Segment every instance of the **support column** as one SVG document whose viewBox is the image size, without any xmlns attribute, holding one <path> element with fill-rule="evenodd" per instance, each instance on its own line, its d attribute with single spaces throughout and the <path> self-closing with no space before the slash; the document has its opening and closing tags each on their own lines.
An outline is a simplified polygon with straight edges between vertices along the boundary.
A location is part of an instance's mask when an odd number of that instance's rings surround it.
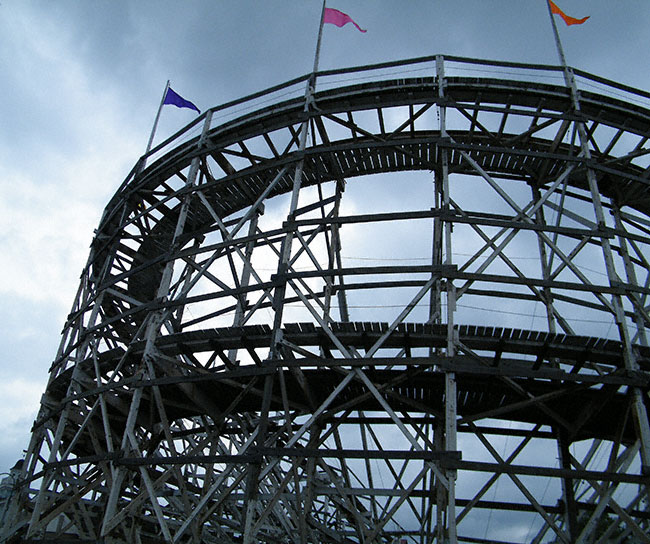
<svg viewBox="0 0 650 544">
<path fill-rule="evenodd" d="M 445 376 L 445 451 L 457 451 L 457 391 L 455 373 L 451 371 L 446 371 Z M 445 473 L 448 480 L 445 519 L 445 543 L 452 544 L 457 544 L 455 505 L 455 491 L 456 469 L 447 469 Z M 455 355 L 456 340 L 455 335 L 454 318 L 456 307 L 456 290 L 452 280 L 447 279 L 446 284 L 447 314 L 447 345 L 446 354 L 448 358 Z M 444 60 L 442 56 L 436 56 L 436 67 L 438 87 L 438 96 L 440 100 L 440 130 L 442 139 L 447 138 L 446 123 L 446 108 L 444 101 L 446 82 L 444 72 Z M 442 167 L 442 209 L 445 215 L 450 209 L 450 200 L 448 168 L 448 153 L 445 146 L 440 150 Z M 444 224 L 444 260 L 446 265 L 451 266 L 453 261 L 452 250 L 452 223 L 448 219 Z"/>
<path fill-rule="evenodd" d="M 640 451 L 643 474 L 650 475 L 650 425 L 646 408 L 643 398 L 643 391 L 638 387 L 633 387 L 632 392 L 632 406 L 635 421 L 641 445 Z M 577 121 L 582 153 L 587 162 L 587 176 L 599 230 L 605 231 L 607 227 L 595 173 L 589 165 L 591 155 L 587 133 L 583 121 Z M 626 369 L 633 372 L 640 369 L 632 345 L 626 321 L 622 297 L 620 294 L 614 293 L 612 297 L 616 323 L 623 348 L 624 361 Z M 616 273 L 612 248 L 609 239 L 603 236 L 600 240 L 610 286 L 618 288 L 624 285 Z M 574 78 L 571 72 L 569 79 L 572 85 L 572 91 L 576 113 L 580 112 Z"/>
<path fill-rule="evenodd" d="M 589 139 L 582 116 L 578 91 L 573 70 L 567 66 L 555 20 L 548 3 L 549 14 L 561 63 L 564 70 L 565 82 L 570 91 L 574 113 L 577 119 L 575 123 L 580 141 L 581 157 L 585 162 L 588 185 L 591 195 L 597 222 L 598 229 L 605 232 L 607 227 L 595 172 L 590 163 L 592 158 L 589 143 Z M 643 391 L 636 386 L 632 391 L 632 404 L 633 412 L 641 447 L 640 452 L 642 468 L 642 473 L 650 476 L 650 425 L 646 408 L 643 397 Z M 623 353 L 626 370 L 633 372 L 639 370 L 639 366 L 633 351 L 627 327 L 621 294 L 612 294 L 612 303 L 621 342 L 623 346 Z M 604 236 L 600 240 L 610 286 L 618 288 L 623 284 L 616 273 L 611 245 L 609 239 Z"/>
<path fill-rule="evenodd" d="M 544 296 L 544 304 L 546 309 L 547 317 L 548 333 L 556 334 L 556 322 L 553 305 L 553 296 L 550 288 L 546 287 L 541 289 Z M 547 255 L 546 246 L 542 237 L 538 234 L 538 244 L 540 257 L 540 261 L 542 266 L 542 276 L 545 281 L 550 279 L 550 263 Z M 540 205 L 535 212 L 535 220 L 538 225 L 545 226 L 546 222 L 543 209 Z M 539 188 L 531 185 L 531 190 L 534 202 L 538 203 L 541 198 Z"/>
<path fill-rule="evenodd" d="M 342 266 L 340 232 L 340 225 L 336 220 L 339 216 L 340 205 L 344 188 L 344 180 L 339 179 L 336 183 L 334 208 L 331 215 L 332 222 L 331 227 L 331 238 L 328 244 L 328 268 L 331 269 L 337 268 L 341 270 Z M 344 286 L 344 276 L 338 276 L 339 285 L 336 289 L 333 284 L 335 278 L 333 276 L 327 283 L 325 291 L 325 307 L 324 318 L 328 321 L 330 320 L 332 295 L 335 290 L 339 307 L 339 317 L 342 322 L 349 322 L 350 318 L 347 303 L 347 297 Z"/>
<path fill-rule="evenodd" d="M 573 479 L 569 477 L 563 477 L 562 481 L 565 515 L 565 523 L 572 542 L 576 540 L 579 534 L 577 509 Z M 571 470 L 571 456 L 569 448 L 570 445 L 566 430 L 562 429 L 556 429 L 559 457 L 561 468 L 565 470 Z"/>
<path fill-rule="evenodd" d="M 637 286 L 638 284 L 636 273 L 630 257 L 625 237 L 619 233 L 619 239 L 620 253 L 623 259 L 625 267 L 627 284 Z M 636 305 L 633 305 L 633 311 L 637 332 L 638 341 L 644 346 L 648 346 L 648 342 L 644 317 L 641 313 Z M 622 232 L 626 232 L 621 217 L 619 206 L 615 205 L 612 208 L 612 214 L 614 218 L 616 229 Z"/>
<path fill-rule="evenodd" d="M 142 358 L 144 376 L 147 372 L 146 368 L 148 363 L 155 365 L 156 351 L 155 342 L 162 326 L 170 311 L 164 307 L 151 315 L 144 334 L 145 346 Z M 108 500 L 101 532 L 101 537 L 106 537 L 114 527 L 111 518 L 117 513 L 119 500 L 126 471 L 125 467 L 116 467 L 113 471 L 113 479 Z M 134 449 L 132 441 L 133 433 L 142 396 L 142 388 L 137 388 L 134 393 L 130 406 L 121 446 L 122 453 Z M 180 242 L 180 238 L 184 230 L 193 193 L 191 191 L 186 193 L 181 204 L 174 232 L 170 246 L 174 248 Z M 175 262 L 171 259 L 164 268 L 157 291 L 157 299 L 162 301 L 168 298 Z M 185 185 L 186 188 L 195 186 L 198 175 L 200 158 L 196 156 L 192 161 Z M 210 109 L 206 115 L 201 135 L 197 144 L 197 150 L 203 146 L 210 128 L 212 113 Z M 164 538 L 170 543 L 172 539 L 171 534 L 160 516 L 159 521 Z M 146 470 L 141 468 L 143 479 L 146 480 Z M 150 490 L 155 493 L 155 488 Z M 157 503 L 152 506 L 157 507 Z"/>
<path fill-rule="evenodd" d="M 274 318 L 270 351 L 269 357 L 273 359 L 280 356 L 279 345 L 281 334 L 284 300 L 287 284 L 285 276 L 288 271 L 294 234 L 292 229 L 295 228 L 295 213 L 298 207 L 299 194 L 301 189 L 304 163 L 304 151 L 306 146 L 309 129 L 309 110 L 312 97 L 312 91 L 316 74 L 313 74 L 308 83 L 305 95 L 305 104 L 304 109 L 305 119 L 302 123 L 299 138 L 298 155 L 301 157 L 297 163 L 295 169 L 289 209 L 287 218 L 288 230 L 282 242 L 280 258 L 277 271 L 278 284 L 274 292 L 272 307 Z"/>
<path fill-rule="evenodd" d="M 240 281 L 240 287 L 244 288 L 248 286 L 250 281 L 252 266 L 251 260 L 255 242 L 252 238 L 255 234 L 257 230 L 259 216 L 263 214 L 264 208 L 262 204 L 251 217 L 248 231 L 248 235 L 251 239 L 246 245 L 244 257 L 245 259 Z M 246 293 L 242 293 L 238 298 L 236 306 L 235 315 L 233 321 L 233 326 L 243 326 L 247 302 L 247 297 Z M 228 352 L 228 359 L 236 364 L 237 353 L 238 349 L 233 349 Z"/>
<path fill-rule="evenodd" d="M 427 322 L 439 324 L 442 318 L 442 296 L 443 280 L 439 276 L 430 292 L 429 317 Z M 443 220 L 439 217 L 435 217 L 433 221 L 432 254 L 432 264 L 435 269 L 443 264 Z M 434 176 L 434 210 L 441 210 L 442 206 L 441 197 L 443 193 L 443 180 L 444 176 L 441 168 L 435 171 Z M 430 348 L 430 356 L 434 353 L 433 348 Z M 441 151 L 446 154 L 446 150 Z"/>
<path fill-rule="evenodd" d="M 305 94 L 304 117 L 299 135 L 298 160 L 295 169 L 289 209 L 287 219 L 288 229 L 282 243 L 277 272 L 278 284 L 275 288 L 272 304 L 272 310 L 274 317 L 269 354 L 268 358 L 272 360 L 281 358 L 282 321 L 287 284 L 286 274 L 289 269 L 295 224 L 295 214 L 298 207 L 299 195 L 302 183 L 304 163 L 304 151 L 306 147 L 309 128 L 309 114 L 316 77 L 315 71 L 308 82 Z M 244 544 L 253 544 L 256 536 L 254 529 L 260 501 L 259 496 L 259 479 L 261 472 L 261 461 L 250 464 L 247 483 L 245 513 L 245 522 L 243 540 Z M 273 385 L 273 374 L 265 377 L 265 383 L 256 444 L 257 448 L 264 447 L 267 436 L 268 416 Z"/>
</svg>

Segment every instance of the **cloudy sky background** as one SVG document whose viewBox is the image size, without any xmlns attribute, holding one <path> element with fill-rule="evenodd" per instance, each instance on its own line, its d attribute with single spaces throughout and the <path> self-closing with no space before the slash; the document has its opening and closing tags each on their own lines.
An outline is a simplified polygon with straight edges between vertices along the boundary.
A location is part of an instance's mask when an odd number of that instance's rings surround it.
<svg viewBox="0 0 650 544">
<path fill-rule="evenodd" d="M 0 472 L 6 472 L 22 455 L 59 340 L 60 332 L 73 300 L 95 228 L 105 204 L 144 151 L 165 83 L 170 78 L 174 89 L 203 110 L 311 71 L 321 7 L 321 0 L 188 0 L 184 1 L 114 0 L 0 0 Z M 321 69 L 330 69 L 441 53 L 460 56 L 549 64 L 559 63 L 544 0 L 329 0 L 328 4 L 347 13 L 369 32 L 363 35 L 350 25 L 341 29 L 328 25 L 324 30 Z M 576 17 L 592 16 L 586 24 L 569 28 L 558 22 L 568 62 L 575 67 L 642 89 L 650 88 L 647 60 L 649 48 L 650 6 L 647 0 L 558 0 L 565 12 Z M 190 109 L 164 108 L 157 142 L 196 117 Z"/>
</svg>

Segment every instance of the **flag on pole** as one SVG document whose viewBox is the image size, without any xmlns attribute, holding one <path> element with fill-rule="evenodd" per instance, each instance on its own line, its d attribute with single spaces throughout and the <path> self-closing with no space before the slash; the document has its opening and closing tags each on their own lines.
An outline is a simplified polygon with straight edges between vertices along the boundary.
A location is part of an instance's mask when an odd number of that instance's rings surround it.
<svg viewBox="0 0 650 544">
<path fill-rule="evenodd" d="M 552 13 L 560 16 L 568 26 L 576 24 L 583 24 L 589 17 L 589 16 L 579 19 L 574 18 L 567 15 L 551 0 L 548 0 Z"/>
<path fill-rule="evenodd" d="M 336 25 L 338 27 L 343 27 L 346 23 L 351 23 L 360 31 L 364 33 L 367 31 L 362 29 L 351 17 L 344 13 L 338 10 L 331 8 L 325 8 L 323 15 L 323 23 L 328 23 Z"/>
<path fill-rule="evenodd" d="M 200 111 L 195 104 L 183 98 L 170 87 L 168 87 L 163 103 L 163 104 L 167 104 L 174 105 L 180 108 L 187 108 L 195 110 L 198 114 Z"/>
</svg>

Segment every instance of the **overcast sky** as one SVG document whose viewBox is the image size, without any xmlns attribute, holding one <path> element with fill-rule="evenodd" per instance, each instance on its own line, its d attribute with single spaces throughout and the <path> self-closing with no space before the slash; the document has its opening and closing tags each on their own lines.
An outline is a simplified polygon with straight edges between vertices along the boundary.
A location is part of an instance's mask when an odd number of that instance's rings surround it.
<svg viewBox="0 0 650 544">
<path fill-rule="evenodd" d="M 140 0 L 0 0 L 0 437 L 0 471 L 5 472 L 22 455 L 66 315 L 70 309 L 93 234 L 103 208 L 145 148 L 165 83 L 170 78 L 174 90 L 204 109 L 309 72 L 312 66 L 321 7 L 321 0 L 156 1 Z M 368 33 L 362 34 L 350 25 L 340 29 L 329 25 L 324 29 L 321 69 L 327 69 L 436 54 L 551 64 L 559 63 L 545 0 L 328 0 L 328 5 L 350 14 Z M 572 17 L 592 16 L 583 26 L 567 27 L 558 22 L 569 65 L 643 89 L 650 89 L 648 65 L 650 14 L 649 0 L 558 0 L 558 5 Z M 164 108 L 157 141 L 191 121 L 196 114 L 189 109 Z"/>
</svg>

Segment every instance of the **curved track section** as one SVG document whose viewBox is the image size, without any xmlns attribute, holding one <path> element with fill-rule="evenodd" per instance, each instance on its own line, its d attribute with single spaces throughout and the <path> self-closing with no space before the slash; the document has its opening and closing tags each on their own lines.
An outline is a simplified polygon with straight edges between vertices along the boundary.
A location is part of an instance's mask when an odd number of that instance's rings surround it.
<svg viewBox="0 0 650 544">
<path fill-rule="evenodd" d="M 312 75 L 210 111 L 141 160 L 105 209 L 45 392 L 4 539 L 14 542 L 426 543 L 441 542 L 649 542 L 648 480 L 650 441 L 647 410 L 650 369 L 648 296 L 650 292 L 650 197 L 649 182 L 650 95 L 576 71 L 580 93 L 564 85 L 558 68 L 437 57 Z M 307 85 L 306 96 L 286 97 Z M 494 75 L 508 68 L 509 79 Z"/>
</svg>

